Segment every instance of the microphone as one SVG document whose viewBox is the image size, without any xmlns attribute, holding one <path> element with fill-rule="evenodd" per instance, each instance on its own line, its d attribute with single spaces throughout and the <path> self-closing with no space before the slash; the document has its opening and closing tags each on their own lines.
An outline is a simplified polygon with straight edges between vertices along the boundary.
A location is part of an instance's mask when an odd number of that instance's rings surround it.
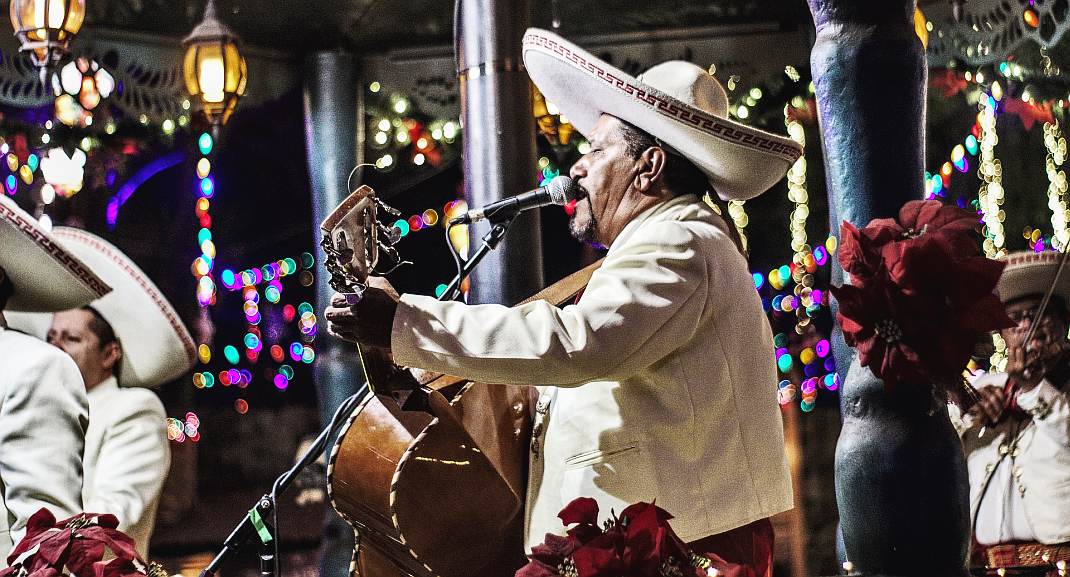
<svg viewBox="0 0 1070 577">
<path fill-rule="evenodd" d="M 561 175 L 554 178 L 545 186 L 491 203 L 481 208 L 468 211 L 464 214 L 449 220 L 449 225 L 466 224 L 486 219 L 493 223 L 498 223 L 513 217 L 519 213 L 531 209 L 549 205 L 564 205 L 573 200 L 577 200 L 585 196 L 582 188 L 575 184 L 570 177 Z"/>
</svg>

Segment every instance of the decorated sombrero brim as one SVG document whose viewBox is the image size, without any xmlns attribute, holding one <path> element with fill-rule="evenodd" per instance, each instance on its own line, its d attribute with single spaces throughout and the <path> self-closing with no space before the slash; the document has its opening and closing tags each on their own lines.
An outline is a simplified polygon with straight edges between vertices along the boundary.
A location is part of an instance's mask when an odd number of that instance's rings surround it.
<svg viewBox="0 0 1070 577">
<path fill-rule="evenodd" d="M 86 304 L 108 293 L 112 288 L 93 272 L 91 268 L 70 252 L 31 216 L 16 205 L 14 201 L 0 193 L 0 265 L 14 286 L 14 293 L 6 304 L 5 311 L 50 312 L 75 308 Z"/>
<path fill-rule="evenodd" d="M 728 119 L 727 97 L 717 81 L 703 69 L 691 63 L 674 61 L 658 65 L 636 78 L 612 66 L 557 35 L 541 29 L 530 28 L 523 38 L 523 58 L 531 79 L 547 99 L 553 102 L 580 133 L 588 135 L 602 114 L 608 114 L 621 119 L 656 137 L 692 162 L 706 174 L 718 195 L 724 200 L 745 200 L 763 193 L 779 181 L 802 154 L 802 147 L 793 140 L 757 129 Z"/>
<path fill-rule="evenodd" d="M 1023 251 L 1008 254 L 1004 259 L 1006 265 L 997 286 L 997 291 L 1001 300 L 1006 303 L 1028 296 L 1043 296 L 1056 278 L 1062 253 L 1051 251 L 1041 252 Z M 1059 274 L 1054 293 L 1070 303 L 1070 263 L 1067 263 Z"/>
<path fill-rule="evenodd" d="M 110 323 L 124 349 L 120 377 L 122 386 L 157 387 L 180 376 L 193 366 L 196 356 L 196 347 L 188 331 L 171 305 L 157 287 L 137 265 L 117 248 L 103 239 L 80 229 L 57 227 L 53 232 L 63 245 L 82 260 L 115 289 L 111 293 L 90 304 Z"/>
</svg>

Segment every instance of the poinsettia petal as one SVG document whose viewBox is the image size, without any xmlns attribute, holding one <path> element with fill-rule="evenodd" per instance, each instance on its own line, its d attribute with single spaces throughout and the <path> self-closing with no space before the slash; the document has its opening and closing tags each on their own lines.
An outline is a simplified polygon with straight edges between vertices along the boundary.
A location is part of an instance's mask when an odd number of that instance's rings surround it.
<svg viewBox="0 0 1070 577">
<path fill-rule="evenodd" d="M 25 538 L 31 538 L 41 533 L 50 529 L 56 528 L 56 517 L 46 508 L 42 507 L 27 520 Z"/>
<path fill-rule="evenodd" d="M 94 568 L 94 563 L 101 560 L 104 556 L 105 550 L 105 544 L 98 540 L 84 539 L 74 539 L 71 546 L 71 550 L 66 565 L 71 572 L 77 577 L 94 577 L 95 573 Z"/>
<path fill-rule="evenodd" d="M 578 577 L 618 577 L 624 573 L 625 568 L 614 547 L 599 547 L 589 544 L 576 550 L 573 555 Z"/>
<path fill-rule="evenodd" d="M 905 229 L 916 229 L 921 227 L 918 225 L 919 217 L 926 213 L 935 213 L 935 207 L 922 200 L 915 200 L 906 202 L 900 209 L 899 214 L 899 224 Z M 934 201 L 937 205 L 942 203 Z"/>
<path fill-rule="evenodd" d="M 514 577 L 560 577 L 557 570 L 537 561 L 531 560 L 514 574 Z"/>
<path fill-rule="evenodd" d="M 575 523 L 580 523 L 596 525 L 599 511 L 598 503 L 595 499 L 588 497 L 580 497 L 575 499 L 567 505 L 560 512 L 558 516 L 566 526 Z"/>
</svg>

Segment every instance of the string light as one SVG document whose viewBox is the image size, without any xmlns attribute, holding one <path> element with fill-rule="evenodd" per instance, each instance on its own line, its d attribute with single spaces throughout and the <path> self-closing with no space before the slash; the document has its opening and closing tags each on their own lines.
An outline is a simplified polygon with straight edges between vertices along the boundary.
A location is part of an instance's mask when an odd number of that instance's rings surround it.
<svg viewBox="0 0 1070 577">
<path fill-rule="evenodd" d="M 1070 211 L 1067 204 L 1067 177 L 1062 167 L 1067 155 L 1067 141 L 1062 135 L 1058 121 L 1044 124 L 1044 142 L 1047 153 L 1045 161 L 1046 172 L 1049 183 L 1047 191 L 1048 205 L 1052 212 L 1051 222 L 1054 230 L 1051 240 L 1052 246 L 1060 251 L 1065 251 L 1070 235 L 1067 225 L 1070 220 Z"/>
<path fill-rule="evenodd" d="M 730 217 L 733 223 L 736 228 L 740 238 L 743 250 L 745 253 L 749 250 L 748 240 L 744 230 L 749 223 L 749 218 L 745 211 L 744 206 L 745 201 L 739 200 L 729 200 L 727 209 Z"/>
<path fill-rule="evenodd" d="M 813 274 L 817 268 L 817 263 L 811 247 L 807 242 L 806 224 L 809 213 L 806 180 L 806 156 L 800 156 L 787 173 L 788 189 L 788 199 L 795 204 L 790 219 L 791 247 L 794 253 L 791 277 L 795 284 L 793 291 L 796 298 L 789 300 L 782 310 L 789 312 L 793 308 L 797 316 L 796 333 L 802 335 L 811 321 L 811 316 L 820 306 L 815 304 L 812 297 L 814 282 Z M 803 126 L 796 118 L 792 107 L 789 105 L 784 108 L 785 124 L 789 137 L 805 149 L 805 132 Z"/>
<path fill-rule="evenodd" d="M 1006 215 L 1001 208 L 1005 193 L 1002 184 L 1002 169 L 1000 160 L 995 157 L 994 149 L 997 143 L 995 101 L 990 97 L 984 97 L 979 117 L 981 129 L 979 177 L 983 180 L 978 193 L 979 204 L 985 225 L 982 229 L 984 240 L 983 244 L 986 257 L 995 258 L 1006 254 L 1003 221 Z"/>
</svg>

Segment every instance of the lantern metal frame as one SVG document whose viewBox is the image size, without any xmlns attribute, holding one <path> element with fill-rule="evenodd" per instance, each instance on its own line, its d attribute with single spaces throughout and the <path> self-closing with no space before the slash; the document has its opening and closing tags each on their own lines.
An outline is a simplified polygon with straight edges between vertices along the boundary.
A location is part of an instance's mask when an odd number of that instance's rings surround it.
<svg viewBox="0 0 1070 577">
<path fill-rule="evenodd" d="M 40 70 L 42 82 L 47 86 L 49 74 L 52 68 L 68 54 L 70 42 L 75 38 L 85 21 L 86 11 L 85 0 L 63 0 L 64 13 L 62 21 L 58 27 L 49 27 L 50 16 L 54 3 L 31 0 L 11 0 L 9 7 L 9 15 L 14 31 L 14 35 L 20 40 L 20 52 L 28 52 L 34 65 Z M 28 10 L 39 9 L 45 11 L 42 18 L 35 17 Z M 35 22 L 42 22 L 44 26 L 37 26 Z"/>
<path fill-rule="evenodd" d="M 225 124 L 234 110 L 238 101 L 245 93 L 248 77 L 248 73 L 246 61 L 240 50 L 240 38 L 228 27 L 218 19 L 215 0 L 208 0 L 202 20 L 182 42 L 186 49 L 183 59 L 183 72 L 187 89 L 197 104 L 197 110 L 203 112 L 210 124 L 217 126 Z M 223 64 L 223 84 L 222 99 L 218 102 L 205 100 L 203 88 L 200 84 L 199 67 L 203 58 L 216 55 L 220 58 Z"/>
</svg>

